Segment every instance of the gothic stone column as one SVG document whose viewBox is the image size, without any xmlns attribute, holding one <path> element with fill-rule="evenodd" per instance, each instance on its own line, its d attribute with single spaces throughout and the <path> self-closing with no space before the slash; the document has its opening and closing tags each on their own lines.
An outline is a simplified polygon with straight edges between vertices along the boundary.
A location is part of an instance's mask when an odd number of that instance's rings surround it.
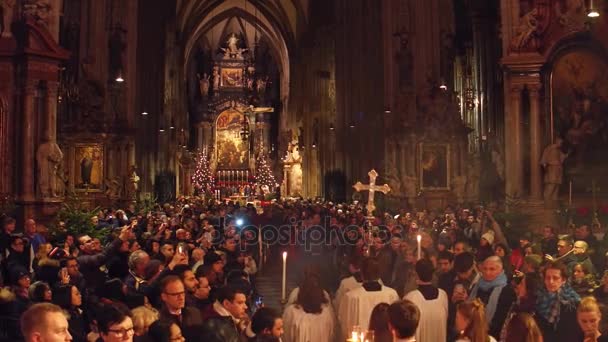
<svg viewBox="0 0 608 342">
<path fill-rule="evenodd" d="M 212 124 L 208 122 L 202 122 L 201 124 L 202 128 L 203 142 L 203 147 L 211 148 L 213 143 L 212 128 Z"/>
<path fill-rule="evenodd" d="M 26 202 L 33 201 L 35 197 L 34 179 L 35 165 L 34 161 L 35 157 L 34 128 L 35 121 L 34 108 L 35 95 L 37 80 L 28 79 L 23 89 L 23 115 L 21 131 L 22 145 L 21 153 L 22 155 L 20 169 L 21 178 L 20 195 L 22 201 Z"/>
<path fill-rule="evenodd" d="M 522 94 L 523 84 L 511 81 L 509 103 L 509 110 L 505 116 L 505 126 L 506 136 L 509 142 L 506 146 L 506 189 L 507 195 L 516 198 L 521 197 L 524 189 L 523 182 L 523 162 L 522 147 L 523 143 L 522 136 L 522 114 L 521 110 L 522 100 Z"/>
<path fill-rule="evenodd" d="M 530 198 L 533 200 L 540 200 L 542 194 L 541 171 L 540 161 L 541 155 L 541 147 L 542 141 L 541 137 L 540 116 L 540 102 L 539 91 L 541 87 L 539 83 L 533 83 L 527 85 L 529 91 L 530 101 Z"/>
</svg>

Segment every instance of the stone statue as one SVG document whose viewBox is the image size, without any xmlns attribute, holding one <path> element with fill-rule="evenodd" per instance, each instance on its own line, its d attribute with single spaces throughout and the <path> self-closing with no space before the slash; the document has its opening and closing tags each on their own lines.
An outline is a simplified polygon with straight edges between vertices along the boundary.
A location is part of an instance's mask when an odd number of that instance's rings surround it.
<svg viewBox="0 0 608 342">
<path fill-rule="evenodd" d="M 58 164 L 55 170 L 55 186 L 53 190 L 54 197 L 64 197 L 66 192 L 68 188 L 68 184 L 69 180 L 68 175 L 65 171 L 63 167 L 63 163 L 58 163 Z"/>
<path fill-rule="evenodd" d="M 463 204 L 465 200 L 466 190 L 467 180 L 466 176 L 462 175 L 458 176 L 453 177 L 451 185 L 452 185 L 452 191 L 456 198 L 458 204 Z"/>
<path fill-rule="evenodd" d="M 140 177 L 137 175 L 136 170 L 137 169 L 135 165 L 132 165 L 129 174 L 128 178 L 126 182 L 126 191 L 128 198 L 133 199 L 137 198 L 138 184 L 140 180 Z"/>
<path fill-rule="evenodd" d="M 11 25 L 13 20 L 14 8 L 16 0 L 0 0 L 0 37 L 11 37 Z"/>
<path fill-rule="evenodd" d="M 521 51 L 525 50 L 534 49 L 538 47 L 536 32 L 538 28 L 539 23 L 538 16 L 538 10 L 535 8 L 529 12 L 523 15 L 520 19 L 519 24 L 516 29 L 516 33 L 511 40 L 510 44 L 513 51 Z"/>
<path fill-rule="evenodd" d="M 562 151 L 562 141 L 560 138 L 556 138 L 555 143 L 548 145 L 544 150 L 541 157 L 540 163 L 544 170 L 544 198 L 546 202 L 556 201 L 558 197 L 559 187 L 561 185 L 563 177 L 563 164 L 568 154 Z"/>
<path fill-rule="evenodd" d="M 38 187 L 40 195 L 44 198 L 50 198 L 57 197 L 56 172 L 63 158 L 63 154 L 56 142 L 47 140 L 39 146 L 36 156 L 38 175 Z"/>
<path fill-rule="evenodd" d="M 219 68 L 218 66 L 214 66 L 212 71 L 213 89 L 216 96 L 219 95 L 220 77 L 219 72 Z"/>
<path fill-rule="evenodd" d="M 257 83 L 257 91 L 259 95 L 263 95 L 265 93 L 269 77 L 267 76 L 264 78 L 258 78 Z"/>
<path fill-rule="evenodd" d="M 121 177 L 117 176 L 114 177 L 105 181 L 106 189 L 105 193 L 108 197 L 108 198 L 112 200 L 119 199 L 122 193 L 122 186 Z"/>
<path fill-rule="evenodd" d="M 210 82 L 210 76 L 205 73 L 202 74 L 204 75 L 197 74 L 199 78 L 199 87 L 200 93 L 203 98 L 207 96 L 209 92 Z"/>
<path fill-rule="evenodd" d="M 80 171 L 81 175 L 82 183 L 85 187 L 91 184 L 91 179 L 93 164 L 93 157 L 92 152 L 91 150 L 87 150 L 83 152 L 83 157 L 80 161 Z"/>
<path fill-rule="evenodd" d="M 409 206 L 414 208 L 415 200 L 418 196 L 417 187 L 417 181 L 418 181 L 417 177 L 408 175 L 405 175 L 403 179 L 403 186 L 405 194 L 407 198 Z"/>
<path fill-rule="evenodd" d="M 227 48 L 221 48 L 224 53 L 224 58 L 227 59 L 243 59 L 243 58 L 242 54 L 249 49 L 244 49 L 238 48 L 238 44 L 239 40 L 235 33 L 231 34 L 226 42 L 227 44 Z"/>
<path fill-rule="evenodd" d="M 35 19 L 37 23 L 45 26 L 49 26 L 49 13 L 51 12 L 52 8 L 48 0 L 25 0 L 23 4 L 23 10 L 24 14 L 30 16 Z"/>
</svg>

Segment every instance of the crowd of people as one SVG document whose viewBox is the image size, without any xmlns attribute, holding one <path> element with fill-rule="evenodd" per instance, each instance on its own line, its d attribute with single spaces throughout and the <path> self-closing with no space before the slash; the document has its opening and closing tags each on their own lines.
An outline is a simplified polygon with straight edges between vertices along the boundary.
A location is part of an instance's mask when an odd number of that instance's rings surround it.
<svg viewBox="0 0 608 342">
<path fill-rule="evenodd" d="M 373 341 L 528 341 L 608 341 L 608 333 L 602 324 L 602 309 L 608 302 L 608 277 L 605 248 L 587 225 L 575 227 L 567 234 L 559 236 L 553 227 L 539 227 L 540 236 L 529 233 L 516 237 L 506 237 L 500 224 L 494 218 L 494 211 L 479 206 L 471 209 L 449 207 L 440 212 L 414 210 L 368 217 L 363 205 L 301 200 L 275 202 L 263 208 L 191 198 L 180 198 L 176 202 L 160 205 L 144 213 L 131 205 L 123 209 L 103 209 L 90 220 L 97 231 L 109 231 L 108 236 L 73 235 L 60 223 L 52 235 L 31 217 L 20 228 L 12 217 L 3 217 L 0 235 L 0 340 L 7 341 L 314 341 L 343 341 L 359 334 L 375 335 Z M 297 287 L 290 293 L 283 308 L 265 307 L 256 280 L 259 266 L 266 260 L 280 260 L 279 254 L 288 249 L 290 256 L 289 274 L 301 274 Z M 269 262 L 267 272 L 279 271 Z"/>
</svg>

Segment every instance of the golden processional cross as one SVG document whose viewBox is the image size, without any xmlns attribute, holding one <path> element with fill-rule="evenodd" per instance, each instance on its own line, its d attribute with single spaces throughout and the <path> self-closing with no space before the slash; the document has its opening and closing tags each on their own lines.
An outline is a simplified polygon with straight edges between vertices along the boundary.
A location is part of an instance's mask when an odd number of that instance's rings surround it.
<svg viewBox="0 0 608 342">
<path fill-rule="evenodd" d="M 368 174 L 370 181 L 369 185 L 363 184 L 359 181 L 352 187 L 358 192 L 365 191 L 365 190 L 369 191 L 368 200 L 366 207 L 368 216 L 372 216 L 373 212 L 376 208 L 374 202 L 374 194 L 376 190 L 385 194 L 391 191 L 390 187 L 386 184 L 379 186 L 376 185 L 376 179 L 378 176 L 378 174 L 373 168 Z"/>
</svg>

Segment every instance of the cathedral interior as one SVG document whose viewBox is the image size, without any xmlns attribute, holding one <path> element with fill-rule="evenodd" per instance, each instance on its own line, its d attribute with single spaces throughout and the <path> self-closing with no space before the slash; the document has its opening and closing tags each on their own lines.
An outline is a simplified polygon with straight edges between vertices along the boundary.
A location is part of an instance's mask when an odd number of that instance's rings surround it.
<svg viewBox="0 0 608 342">
<path fill-rule="evenodd" d="M 91 206 L 153 198 L 163 202 L 197 193 L 193 183 L 199 154 L 206 154 L 217 197 L 248 189 L 258 176 L 262 158 L 277 181 L 265 190 L 283 197 L 321 198 L 338 203 L 360 199 L 351 184 L 369 181 L 368 174 L 373 168 L 378 174 L 377 184 L 389 184 L 390 192 L 377 198 L 384 207 L 410 207 L 439 208 L 450 204 L 499 202 L 533 211 L 541 220 L 561 206 L 598 206 L 608 195 L 608 60 L 608 4 L 601 0 L 24 0 L 0 0 L 0 193 L 3 202 L 13 201 L 23 216 L 52 214 L 70 195 Z"/>
</svg>

